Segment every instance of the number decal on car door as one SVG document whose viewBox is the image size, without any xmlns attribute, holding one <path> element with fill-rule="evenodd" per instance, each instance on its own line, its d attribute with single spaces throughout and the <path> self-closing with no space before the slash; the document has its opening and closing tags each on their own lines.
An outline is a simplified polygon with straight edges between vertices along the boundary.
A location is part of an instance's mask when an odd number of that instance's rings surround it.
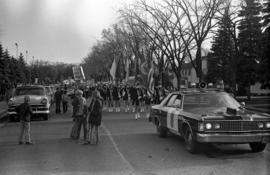
<svg viewBox="0 0 270 175">
<path fill-rule="evenodd" d="M 178 114 L 176 109 L 175 108 L 171 108 L 168 110 L 167 117 L 167 128 L 171 129 L 172 130 L 177 131 L 178 129 L 177 130 L 178 126 Z"/>
</svg>

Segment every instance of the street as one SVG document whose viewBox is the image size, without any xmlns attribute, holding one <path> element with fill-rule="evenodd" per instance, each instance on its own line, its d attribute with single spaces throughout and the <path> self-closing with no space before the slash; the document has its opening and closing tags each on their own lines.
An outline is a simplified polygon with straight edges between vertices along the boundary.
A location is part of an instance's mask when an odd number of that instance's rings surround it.
<svg viewBox="0 0 270 175">
<path fill-rule="evenodd" d="M 81 140 L 78 142 L 70 139 L 69 136 L 72 125 L 71 118 L 71 110 L 67 113 L 58 115 L 52 114 L 51 118 L 47 121 L 38 120 L 31 123 L 31 132 L 34 145 L 18 145 L 17 142 L 19 131 L 19 123 L 7 123 L 0 128 L 0 175 L 48 175 L 57 174 L 61 175 L 90 174 L 101 174 L 108 175 L 112 174 L 151 175 L 157 174 L 164 175 L 180 174 L 187 175 L 231 175 L 235 174 L 240 175 L 268 175 L 270 171 L 270 146 L 268 145 L 265 151 L 261 153 L 252 153 L 248 145 L 214 145 L 203 148 L 201 153 L 197 154 L 191 154 L 186 151 L 184 144 L 184 140 L 180 137 L 171 135 L 167 138 L 159 138 L 156 133 L 155 126 L 148 122 L 144 114 L 141 119 L 135 120 L 132 113 L 113 113 L 103 112 L 103 122 L 100 131 L 101 138 L 99 145 L 83 145 Z"/>
</svg>

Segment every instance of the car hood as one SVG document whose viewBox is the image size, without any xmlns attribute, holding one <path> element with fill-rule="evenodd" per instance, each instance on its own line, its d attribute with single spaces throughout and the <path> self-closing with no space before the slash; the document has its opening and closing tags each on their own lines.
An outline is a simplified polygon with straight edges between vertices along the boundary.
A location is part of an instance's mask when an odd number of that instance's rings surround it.
<svg viewBox="0 0 270 175">
<path fill-rule="evenodd" d="M 30 102 L 28 103 L 32 105 L 33 104 L 38 105 L 36 104 L 41 104 L 42 99 L 46 98 L 47 100 L 49 99 L 45 96 L 44 96 L 30 95 L 32 96 L 28 96 L 30 97 Z M 11 99 L 12 101 L 13 99 L 14 105 L 16 105 L 20 104 L 24 102 L 24 96 L 16 96 Z"/>
<path fill-rule="evenodd" d="M 245 109 L 235 109 L 236 111 L 237 112 L 233 114 L 228 112 L 226 107 L 218 108 L 208 107 L 210 108 L 192 108 L 194 109 L 187 111 L 190 113 L 192 113 L 202 117 L 203 120 L 256 120 L 265 119 L 265 118 L 269 119 L 270 115 L 269 114 L 261 113 L 256 113 L 252 111 Z"/>
</svg>

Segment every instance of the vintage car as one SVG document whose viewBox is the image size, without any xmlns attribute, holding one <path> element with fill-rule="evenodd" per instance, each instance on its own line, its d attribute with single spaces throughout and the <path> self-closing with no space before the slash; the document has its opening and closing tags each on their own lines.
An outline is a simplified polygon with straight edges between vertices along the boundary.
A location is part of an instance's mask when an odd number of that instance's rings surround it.
<svg viewBox="0 0 270 175">
<path fill-rule="evenodd" d="M 258 113 L 246 109 L 243 105 L 239 103 L 229 94 L 220 90 L 194 89 L 190 90 L 186 89 L 179 92 L 170 93 L 160 104 L 152 106 L 150 114 L 149 121 L 154 123 L 156 126 L 158 135 L 161 137 L 166 137 L 168 132 L 182 136 L 185 141 L 185 146 L 188 151 L 195 154 L 198 150 L 200 144 L 205 143 L 243 144 L 248 143 L 253 152 L 260 152 L 264 150 L 266 146 L 266 144 L 270 142 L 270 114 Z"/>
<path fill-rule="evenodd" d="M 30 96 L 30 103 L 34 116 L 42 116 L 47 121 L 50 114 L 51 101 L 51 97 L 50 95 L 44 86 L 36 85 L 29 85 L 27 86 L 23 86 L 17 87 L 14 93 L 12 98 L 8 101 L 8 111 L 9 119 L 12 121 L 16 121 L 20 118 L 16 112 L 15 108 L 19 105 L 24 102 L 24 96 L 26 95 Z"/>
<path fill-rule="evenodd" d="M 50 101 L 51 99 L 50 103 L 53 104 L 54 102 L 54 94 L 53 87 L 51 86 L 44 86 L 46 91 L 46 94 L 50 96 Z"/>
</svg>

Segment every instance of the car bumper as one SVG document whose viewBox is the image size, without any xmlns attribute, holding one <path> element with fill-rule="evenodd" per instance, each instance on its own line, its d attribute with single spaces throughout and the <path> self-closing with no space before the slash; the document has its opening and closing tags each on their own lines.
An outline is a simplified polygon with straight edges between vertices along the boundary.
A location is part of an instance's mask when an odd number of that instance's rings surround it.
<svg viewBox="0 0 270 175">
<path fill-rule="evenodd" d="M 49 108 L 48 110 L 37 111 L 33 111 L 31 112 L 35 115 L 42 114 L 50 114 Z M 6 112 L 9 114 L 7 115 L 18 115 L 17 112 L 11 111 Z"/>
<path fill-rule="evenodd" d="M 215 143 L 248 143 L 255 142 L 270 143 L 270 133 L 252 133 L 234 134 L 205 134 L 197 133 L 197 140 L 198 142 Z"/>
</svg>

